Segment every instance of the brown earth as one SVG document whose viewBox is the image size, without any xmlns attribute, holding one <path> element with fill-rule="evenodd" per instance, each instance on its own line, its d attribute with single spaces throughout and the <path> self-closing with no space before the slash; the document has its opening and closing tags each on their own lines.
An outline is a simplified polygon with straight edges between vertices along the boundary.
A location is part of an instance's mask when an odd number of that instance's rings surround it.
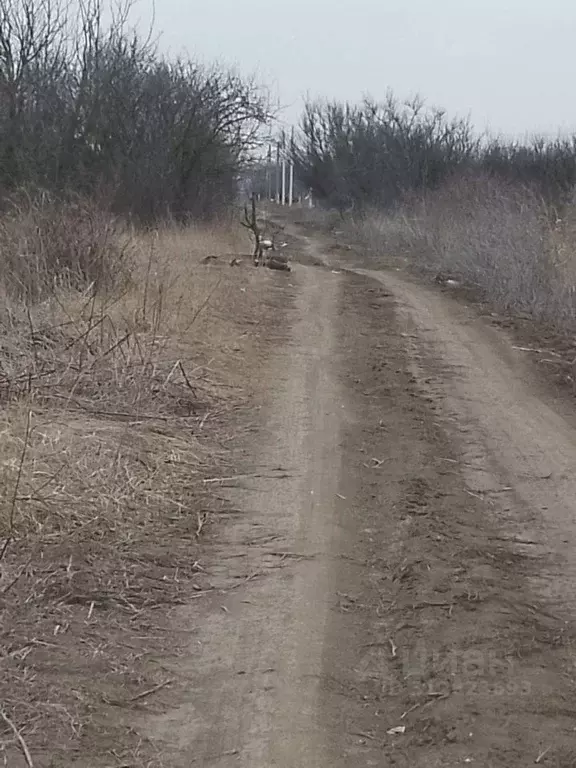
<svg viewBox="0 0 576 768">
<path fill-rule="evenodd" d="M 320 237 L 293 228 L 289 246 L 297 262 L 290 274 L 265 271 L 258 287 L 266 307 L 254 357 L 256 383 L 251 399 L 226 415 L 228 430 L 235 427 L 234 469 L 205 479 L 221 515 L 200 550 L 192 550 L 197 573 L 180 588 L 178 605 L 161 617 L 176 642 L 146 660 L 158 670 L 157 691 L 129 697 L 132 706 L 116 710 L 137 741 L 131 754 L 119 740 L 93 760 L 85 750 L 74 762 L 44 762 L 39 765 L 288 768 L 399 766 L 403 768 L 576 766 L 574 657 L 576 558 L 576 420 L 569 398 L 546 385 L 513 339 L 463 303 L 394 272 L 343 271 L 350 264 L 337 252 L 329 253 Z"/>
<path fill-rule="evenodd" d="M 576 765 L 572 644 L 575 527 L 571 515 L 576 498 L 569 470 L 576 456 L 576 442 L 566 413 L 533 380 L 507 338 L 454 301 L 390 274 L 355 275 L 319 265 L 327 258 L 317 241 L 300 236 L 298 266 L 276 289 L 279 306 L 291 301 L 285 332 L 262 375 L 262 408 L 256 433 L 239 445 L 240 477 L 226 496 L 241 512 L 216 540 L 206 568 L 216 595 L 199 610 L 183 609 L 177 625 L 195 627 L 189 654 L 171 668 L 188 681 L 176 707 L 145 719 L 139 726 L 159 740 L 169 765 L 242 766 L 458 766 Z"/>
</svg>

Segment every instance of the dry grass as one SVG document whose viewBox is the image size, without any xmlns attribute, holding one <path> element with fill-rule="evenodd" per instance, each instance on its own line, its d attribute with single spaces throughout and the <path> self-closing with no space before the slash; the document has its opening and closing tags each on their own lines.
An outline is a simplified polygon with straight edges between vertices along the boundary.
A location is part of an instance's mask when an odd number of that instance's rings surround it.
<svg viewBox="0 0 576 768">
<path fill-rule="evenodd" d="M 574 208 L 568 207 L 561 221 L 556 221 L 556 212 L 547 210 L 541 200 L 526 190 L 482 175 L 455 180 L 423 199 L 416 200 L 391 214 L 374 213 L 356 226 L 355 236 L 369 248 L 372 259 L 380 263 L 402 260 L 412 268 L 432 274 L 449 275 L 474 288 L 499 311 L 523 313 L 563 331 L 571 331 L 576 327 L 575 274 L 576 229 Z"/>
<path fill-rule="evenodd" d="M 237 405 L 260 353 L 254 339 L 264 312 L 257 288 L 262 275 L 246 263 L 230 267 L 231 256 L 251 252 L 240 227 L 221 225 L 213 228 L 185 229 L 167 228 L 145 234 L 132 234 L 120 250 L 130 253 L 130 270 L 104 282 L 88 274 L 83 280 L 43 281 L 35 302 L 21 300 L 22 293 L 5 283 L 1 310 L 2 340 L 0 350 L 0 562 L 0 700 L 7 719 L 0 723 L 0 753 L 10 765 L 19 765 L 25 743 L 39 764 L 71 764 L 72 756 L 90 755 L 90 767 L 129 758 L 129 765 L 161 765 L 144 744 L 131 740 L 113 706 L 161 696 L 169 681 L 148 661 L 156 650 L 168 647 L 164 620 L 156 613 L 190 598 L 192 581 L 203 595 L 197 542 L 212 514 L 224 511 L 224 503 L 207 494 L 203 479 L 228 462 L 224 414 Z M 101 714 L 103 702 L 116 713 L 113 720 Z M 101 253 L 118 253 L 116 240 Z M 46 278 L 50 269 L 42 266 L 37 275 Z"/>
<path fill-rule="evenodd" d="M 132 267 L 133 248 L 127 229 L 112 217 L 104 212 L 91 200 L 78 197 L 65 200 L 55 199 L 47 193 L 30 192 L 23 190 L 9 201 L 0 221 L 0 250 L 2 257 L 0 268 L 0 284 L 3 290 L 31 304 L 52 294 L 55 289 L 85 289 L 89 286 L 101 292 L 118 285 L 127 277 Z"/>
<path fill-rule="evenodd" d="M 105 488 L 108 494 L 116 483 L 123 489 L 128 478 L 122 469 L 125 443 L 127 453 L 146 455 L 136 436 L 154 421 L 168 432 L 185 419 L 206 423 L 207 411 L 215 400 L 216 380 L 210 377 L 210 366 L 221 368 L 235 344 L 234 331 L 249 301 L 238 269 L 202 264 L 202 259 L 226 248 L 241 247 L 231 233 L 166 230 L 141 238 L 132 247 L 141 256 L 132 274 L 130 287 L 115 295 L 85 294 L 56 290 L 46 301 L 31 307 L 16 303 L 6 306 L 0 394 L 4 406 L 2 456 L 6 488 L 14 485 L 23 452 L 28 470 L 18 491 L 18 528 L 45 532 L 47 526 L 74 527 L 75 511 L 61 512 L 61 492 L 69 494 L 64 478 L 74 472 L 81 478 L 92 477 L 96 488 Z M 0 532 L 6 532 L 12 506 L 10 494 L 5 494 L 0 519 Z M 52 480 L 50 461 L 59 455 L 58 473 Z M 29 409 L 33 414 L 26 441 L 24 423 Z M 95 506 L 109 507 L 103 500 Z"/>
</svg>

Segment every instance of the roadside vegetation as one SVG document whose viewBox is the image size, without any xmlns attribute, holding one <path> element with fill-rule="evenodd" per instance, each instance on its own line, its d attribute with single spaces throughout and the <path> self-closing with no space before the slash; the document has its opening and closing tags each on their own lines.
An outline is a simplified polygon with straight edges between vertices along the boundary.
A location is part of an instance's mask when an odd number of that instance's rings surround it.
<svg viewBox="0 0 576 768">
<path fill-rule="evenodd" d="M 418 99 L 403 104 L 390 95 L 383 104 L 367 100 L 358 106 L 321 101 L 307 104 L 295 153 L 299 175 L 325 208 L 338 211 L 358 242 L 366 247 L 374 263 L 390 263 L 399 259 L 412 268 L 437 276 L 448 276 L 471 287 L 499 311 L 523 313 L 562 332 L 573 331 L 576 325 L 575 279 L 576 233 L 576 209 L 573 192 L 576 181 L 576 144 L 575 139 L 535 140 L 527 143 L 512 143 L 476 136 L 467 120 L 449 119 L 443 111 L 431 109 Z"/>
<path fill-rule="evenodd" d="M 9 766 L 58 765 L 161 765 L 161 758 L 130 730 L 126 712 L 171 684 L 166 674 L 149 662 L 154 650 L 169 648 L 166 613 L 190 593 L 202 593 L 197 541 L 223 507 L 203 482 L 226 465 L 228 441 L 224 416 L 242 399 L 256 351 L 248 323 L 259 323 L 261 309 L 252 288 L 257 276 L 234 260 L 251 249 L 235 208 L 239 174 L 257 144 L 259 130 L 269 119 L 266 94 L 255 82 L 232 71 L 161 56 L 153 39 L 129 27 L 130 5 L 107 7 L 99 0 L 70 5 L 54 0 L 0 0 L 0 522 L 0 761 Z"/>
</svg>

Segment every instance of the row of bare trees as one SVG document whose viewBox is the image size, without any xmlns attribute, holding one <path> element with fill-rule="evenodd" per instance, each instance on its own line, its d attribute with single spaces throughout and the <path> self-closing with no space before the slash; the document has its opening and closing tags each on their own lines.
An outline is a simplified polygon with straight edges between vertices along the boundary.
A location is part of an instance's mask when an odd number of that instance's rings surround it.
<svg viewBox="0 0 576 768">
<path fill-rule="evenodd" d="M 259 129 L 269 118 L 266 94 L 254 81 L 222 68 L 206 68 L 184 59 L 168 60 L 161 56 L 151 35 L 144 36 L 129 25 L 130 4 L 109 8 L 103 5 L 104 0 L 85 0 L 69 5 L 60 0 L 0 0 L 0 199 L 21 186 L 40 188 L 60 194 L 78 193 L 101 197 L 115 214 L 130 215 L 145 223 L 168 214 L 181 221 L 189 216 L 208 217 L 225 207 L 236 194 L 238 171 L 257 140 Z"/>
<path fill-rule="evenodd" d="M 402 103 L 390 94 L 382 104 L 366 98 L 360 105 L 319 101 L 307 103 L 302 119 L 300 134 L 294 151 L 298 177 L 326 204 L 341 211 L 353 208 L 358 212 L 367 207 L 390 208 L 413 194 L 435 189 L 458 171 L 489 173 L 533 188 L 549 202 L 561 203 L 576 185 L 576 141 L 572 139 L 540 140 L 524 143 L 489 140 L 475 135 L 468 120 L 448 118 L 443 110 L 428 108 L 419 98 Z"/>
<path fill-rule="evenodd" d="M 426 109 L 420 100 L 400 104 L 391 94 L 382 105 L 367 99 L 359 105 L 318 102 L 307 103 L 303 117 L 299 140 L 295 150 L 295 158 L 298 175 L 315 194 L 317 198 L 342 211 L 352 206 L 359 208 L 366 206 L 388 207 L 398 201 L 407 191 L 435 185 L 475 151 L 476 142 L 467 121 L 447 120 L 442 111 Z"/>
</svg>

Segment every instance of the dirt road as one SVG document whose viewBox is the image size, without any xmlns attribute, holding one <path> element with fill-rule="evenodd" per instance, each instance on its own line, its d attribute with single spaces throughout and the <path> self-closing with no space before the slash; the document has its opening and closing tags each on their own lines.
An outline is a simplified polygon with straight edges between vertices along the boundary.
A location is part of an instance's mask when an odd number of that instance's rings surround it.
<svg viewBox="0 0 576 768">
<path fill-rule="evenodd" d="M 221 576 L 224 591 L 236 575 L 239 587 L 218 598 L 215 612 L 208 608 L 201 621 L 191 671 L 201 670 L 202 676 L 193 686 L 193 705 L 162 719 L 169 728 L 184 734 L 191 751 L 201 765 L 269 766 L 274 765 L 315 766 L 340 764 L 338 751 L 320 719 L 319 695 L 328 611 L 334 607 L 337 527 L 336 511 L 346 492 L 341 483 L 341 430 L 347 416 L 337 365 L 336 319 L 341 278 L 304 266 L 298 273 L 298 290 L 291 333 L 264 374 L 262 384 L 269 397 L 262 410 L 255 443 L 247 445 L 246 476 L 228 496 L 245 511 L 224 534 L 215 557 L 219 565 L 210 569 L 212 580 Z"/>
<path fill-rule="evenodd" d="M 576 765 L 574 665 L 572 657 L 576 547 L 576 431 L 570 407 L 548 396 L 510 340 L 455 302 L 393 273 L 352 274 L 312 265 L 325 259 L 321 243 L 298 236 L 299 261 L 291 275 L 271 273 L 267 289 L 289 318 L 261 380 L 261 405 L 238 416 L 245 436 L 237 448 L 239 474 L 218 484 L 236 513 L 234 523 L 217 531 L 205 567 L 208 597 L 181 610 L 174 627 L 189 634 L 188 650 L 181 658 L 162 661 L 181 682 L 180 698 L 167 713 L 142 718 L 136 726 L 157 744 L 167 766 L 318 768 L 378 766 L 569 766 Z"/>
<path fill-rule="evenodd" d="M 424 394 L 430 396 L 459 431 L 464 473 L 470 489 L 490 497 L 491 515 L 497 515 L 519 541 L 531 540 L 539 553 L 553 558 L 556 567 L 538 588 L 557 602 L 561 611 L 574 614 L 576 605 L 576 415 L 573 406 L 546 389 L 545 383 L 535 376 L 525 349 L 467 309 L 442 295 L 389 274 L 360 271 L 382 282 L 392 291 L 398 302 L 398 321 L 409 335 L 407 347 L 412 367 Z"/>
</svg>

